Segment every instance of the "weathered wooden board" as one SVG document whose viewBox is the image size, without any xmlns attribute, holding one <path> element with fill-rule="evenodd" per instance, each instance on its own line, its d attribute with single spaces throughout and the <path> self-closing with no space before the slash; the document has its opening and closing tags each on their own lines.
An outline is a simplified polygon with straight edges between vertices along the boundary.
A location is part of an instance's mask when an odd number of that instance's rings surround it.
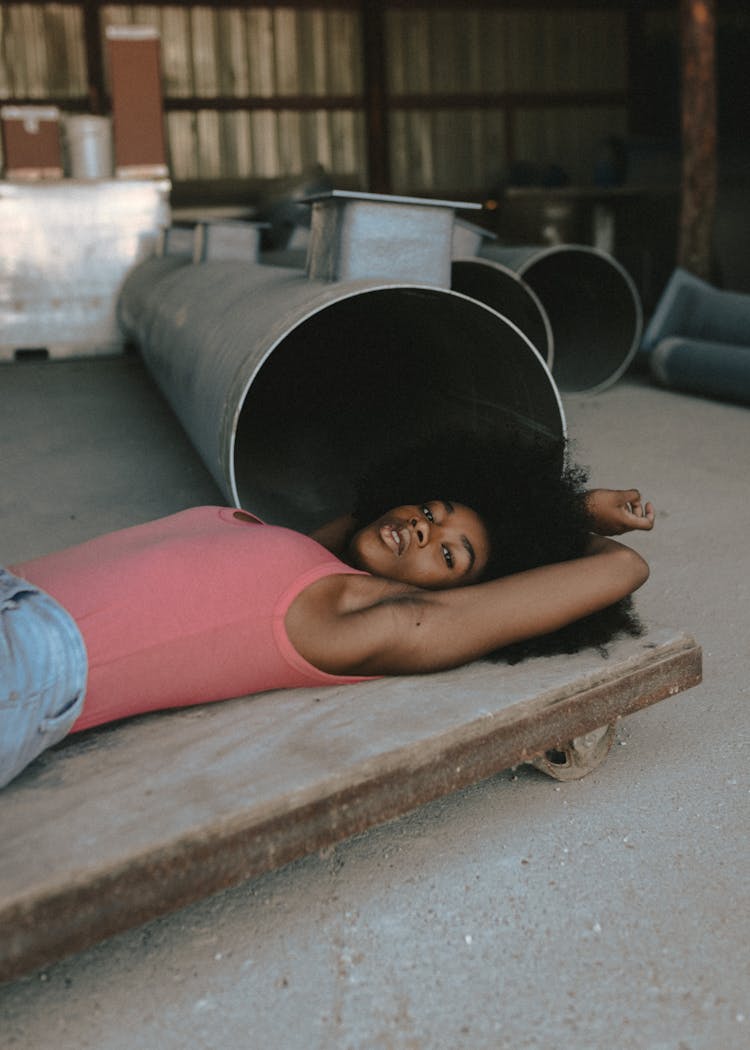
<svg viewBox="0 0 750 1050">
<path fill-rule="evenodd" d="M 605 660 L 594 651 L 531 660 L 513 667 L 479 662 L 453 672 L 383 680 L 327 690 L 289 690 L 176 712 L 148 716 L 73 737 L 43 756 L 0 794 L 0 980 L 10 978 L 413 809 L 698 683 L 701 675 L 701 650 L 690 636 L 660 628 L 639 639 L 618 641 Z"/>
</svg>

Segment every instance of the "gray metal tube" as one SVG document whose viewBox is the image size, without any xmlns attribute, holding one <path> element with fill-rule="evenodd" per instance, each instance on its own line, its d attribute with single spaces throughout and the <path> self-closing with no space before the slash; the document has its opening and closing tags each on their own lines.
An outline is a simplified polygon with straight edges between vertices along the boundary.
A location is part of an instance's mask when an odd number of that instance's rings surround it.
<svg viewBox="0 0 750 1050">
<path fill-rule="evenodd" d="M 745 346 L 750 342 L 750 294 L 721 290 L 679 267 L 672 273 L 643 336 L 641 351 L 648 353 L 661 341 L 670 336 L 680 336 L 692 339 Z"/>
<path fill-rule="evenodd" d="M 626 370 L 638 348 L 643 322 L 641 302 L 635 285 L 623 267 L 610 255 L 593 247 L 578 245 L 509 248 L 486 242 L 480 249 L 481 257 L 501 263 L 516 271 L 538 296 L 549 319 L 554 339 L 554 378 L 562 391 L 598 392 L 613 384 Z"/>
<path fill-rule="evenodd" d="M 533 289 L 514 271 L 499 263 L 477 258 L 453 258 L 451 289 L 476 299 L 491 307 L 516 325 L 531 341 L 552 370 L 554 360 L 554 341 L 551 326 L 544 307 Z"/>
<path fill-rule="evenodd" d="M 652 373 L 659 381 L 667 386 L 712 397 L 750 404 L 750 346 L 708 342 L 679 336 L 671 336 L 660 341 L 650 354 L 649 363 Z"/>
<path fill-rule="evenodd" d="M 394 454 L 423 429 L 469 428 L 508 422 L 533 433 L 558 437 L 566 431 L 558 390 L 541 356 L 519 329 L 482 303 L 461 294 L 431 286 L 392 284 L 371 280 L 331 283 L 311 281 L 297 271 L 239 262 L 213 262 L 166 267 L 167 260 L 157 258 L 139 266 L 126 281 L 120 300 L 120 319 L 227 499 L 254 511 L 268 521 L 305 530 L 348 508 L 355 480 L 375 449 Z"/>
</svg>

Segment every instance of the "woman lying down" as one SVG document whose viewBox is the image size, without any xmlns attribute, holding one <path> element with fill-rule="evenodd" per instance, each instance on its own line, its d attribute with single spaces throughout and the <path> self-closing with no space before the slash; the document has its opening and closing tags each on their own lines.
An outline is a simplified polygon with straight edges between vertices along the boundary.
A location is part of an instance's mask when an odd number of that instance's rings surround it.
<svg viewBox="0 0 750 1050">
<path fill-rule="evenodd" d="M 38 755 L 68 734 L 145 712 L 216 701 L 279 688 L 355 683 L 371 677 L 438 671 L 489 656 L 513 659 L 530 652 L 572 651 L 582 645 L 602 645 L 616 633 L 640 631 L 628 597 L 648 578 L 648 565 L 636 551 L 608 537 L 654 527 L 654 509 L 636 490 L 585 489 L 586 473 L 568 462 L 561 471 L 562 448 L 455 437 L 412 448 L 361 478 L 353 512 L 307 535 L 261 522 L 245 509 L 198 507 L 118 531 L 0 571 L 0 786 L 5 785 Z"/>
</svg>

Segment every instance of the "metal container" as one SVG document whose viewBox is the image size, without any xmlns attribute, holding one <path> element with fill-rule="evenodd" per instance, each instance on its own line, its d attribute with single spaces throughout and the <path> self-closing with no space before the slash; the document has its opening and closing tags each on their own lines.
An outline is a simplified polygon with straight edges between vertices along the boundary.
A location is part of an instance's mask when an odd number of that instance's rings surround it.
<svg viewBox="0 0 750 1050">
<path fill-rule="evenodd" d="M 212 221 L 199 221 L 195 227 L 193 253 L 193 261 L 198 262 L 214 259 L 248 261 L 256 261 L 259 255 L 261 239 L 261 230 L 266 224 L 253 223 L 240 220 L 214 220 Z"/>
<path fill-rule="evenodd" d="M 485 241 L 496 241 L 496 235 L 485 228 L 461 219 L 456 219 L 453 230 L 452 239 L 452 258 L 457 259 L 464 259 L 473 258 L 480 254 L 481 248 Z"/>
<path fill-rule="evenodd" d="M 554 378 L 561 390 L 567 392 L 598 392 L 612 385 L 626 370 L 638 348 L 643 322 L 641 301 L 634 283 L 624 268 L 611 256 L 595 248 L 582 245 L 561 245 L 550 247 L 507 247 L 484 243 L 480 250 L 481 257 L 503 264 L 518 273 L 537 295 L 548 317 L 554 340 Z"/>
<path fill-rule="evenodd" d="M 306 531 L 349 508 L 354 482 L 375 449 L 394 454 L 421 431 L 511 423 L 525 431 L 558 438 L 566 430 L 558 391 L 541 356 L 517 327 L 480 302 L 445 288 L 374 280 L 335 282 L 312 281 L 299 271 L 248 263 L 212 261 L 196 265 L 175 257 L 146 261 L 129 276 L 120 298 L 120 322 L 140 346 L 145 361 L 227 499 L 235 505 L 248 507 L 266 520 Z"/>
<path fill-rule="evenodd" d="M 92 356 L 122 352 L 125 340 L 116 320 L 117 296 L 127 272 L 154 252 L 161 228 L 169 222 L 169 184 L 168 180 L 120 181 L 60 181 L 29 184 L 0 182 L 0 232 L 3 248 L 0 264 L 0 360 L 9 360 L 29 352 L 46 352 L 52 357 Z"/>
<path fill-rule="evenodd" d="M 102 116 L 80 115 L 71 115 L 64 118 L 64 134 L 66 158 L 66 171 L 73 179 L 94 179 L 111 178 L 113 173 L 112 125 L 110 119 Z"/>
<path fill-rule="evenodd" d="M 554 340 L 551 326 L 545 310 L 539 298 L 530 286 L 514 271 L 499 263 L 475 258 L 453 258 L 451 288 L 485 303 L 512 322 L 529 338 L 551 369 L 554 361 Z"/>
<path fill-rule="evenodd" d="M 480 205 L 465 203 L 334 190 L 318 197 L 309 198 L 313 205 L 307 264 L 308 275 L 313 279 L 330 280 L 352 280 L 381 277 L 390 280 L 416 280 L 449 289 L 451 281 L 451 248 L 456 208 L 478 209 Z"/>
</svg>

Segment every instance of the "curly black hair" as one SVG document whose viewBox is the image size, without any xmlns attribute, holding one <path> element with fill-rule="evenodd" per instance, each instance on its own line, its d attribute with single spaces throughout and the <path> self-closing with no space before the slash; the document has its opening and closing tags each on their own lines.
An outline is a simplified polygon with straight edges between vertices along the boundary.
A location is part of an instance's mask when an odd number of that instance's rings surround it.
<svg viewBox="0 0 750 1050">
<path fill-rule="evenodd" d="M 473 508 L 482 519 L 489 534 L 490 557 L 482 579 L 491 579 L 583 556 L 593 527 L 585 499 L 588 471 L 570 461 L 566 439 L 531 437 L 514 430 L 504 429 L 491 433 L 455 432 L 427 437 L 386 460 L 374 463 L 357 479 L 353 516 L 364 525 L 396 506 L 445 499 Z M 574 622 L 553 633 L 518 643 L 491 654 L 488 658 L 515 663 L 527 656 L 576 651 L 584 646 L 595 646 L 606 656 L 606 644 L 619 634 L 641 635 L 643 629 L 628 597 L 601 611 Z"/>
</svg>

